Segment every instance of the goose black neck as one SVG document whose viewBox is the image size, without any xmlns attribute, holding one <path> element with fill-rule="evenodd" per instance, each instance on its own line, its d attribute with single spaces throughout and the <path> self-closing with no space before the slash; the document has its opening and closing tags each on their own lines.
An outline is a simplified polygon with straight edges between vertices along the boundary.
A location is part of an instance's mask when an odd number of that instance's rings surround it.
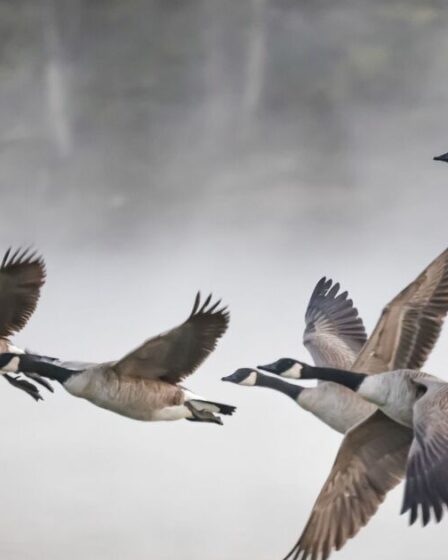
<svg viewBox="0 0 448 560">
<path fill-rule="evenodd" d="M 27 373 L 35 373 L 41 376 L 49 379 L 58 381 L 62 384 L 73 375 L 73 371 L 34 355 L 28 354 L 24 354 L 20 356 L 20 371 Z"/>
<path fill-rule="evenodd" d="M 296 401 L 303 389 L 303 387 L 286 382 L 278 377 L 272 377 L 261 373 L 257 373 L 256 385 L 261 387 L 265 387 L 281 392 Z"/>
<path fill-rule="evenodd" d="M 366 374 L 360 373 L 356 373 L 351 371 L 332 368 L 319 367 L 304 365 L 302 367 L 301 378 L 306 379 L 316 379 L 334 382 L 344 386 L 354 391 L 356 391 L 367 376 Z"/>
</svg>

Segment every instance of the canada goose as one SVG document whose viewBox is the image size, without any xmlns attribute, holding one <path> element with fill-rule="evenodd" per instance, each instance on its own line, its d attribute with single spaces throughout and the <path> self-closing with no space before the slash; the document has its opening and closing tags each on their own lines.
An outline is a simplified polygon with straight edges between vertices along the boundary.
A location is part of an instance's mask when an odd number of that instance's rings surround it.
<svg viewBox="0 0 448 560">
<path fill-rule="evenodd" d="M 306 401 L 307 397 L 311 393 L 306 391 L 306 388 L 301 386 L 301 385 L 289 383 L 279 378 L 266 375 L 252 368 L 239 368 L 232 374 L 221 378 L 221 381 L 242 385 L 264 387 L 273 389 L 282 393 L 291 398 L 301 406 L 306 409 L 307 402 Z"/>
<path fill-rule="evenodd" d="M 340 285 L 323 277 L 316 285 L 312 293 L 305 315 L 306 325 L 303 337 L 304 343 L 318 365 L 337 365 L 348 369 L 353 363 L 367 338 L 362 321 L 347 292 L 339 293 Z M 299 387 L 299 392 L 295 391 L 298 386 L 258 373 L 257 377 L 252 376 L 250 380 L 255 382 L 241 384 L 267 387 L 292 397 L 299 406 L 315 415 L 325 423 L 340 433 L 344 433 L 355 424 L 372 413 L 374 407 L 344 387 L 333 383 L 322 382 L 316 387 Z M 285 358 L 284 363 L 286 371 L 293 372 L 295 360 Z M 221 380 L 238 383 L 237 377 L 229 376 Z M 243 367 L 241 380 L 245 370 L 254 371 Z"/>
<path fill-rule="evenodd" d="M 352 371 L 312 366 L 302 363 L 298 366 L 300 379 L 311 379 L 332 380 L 350 389 L 379 408 L 374 415 L 377 419 L 382 415 L 403 434 L 403 441 L 412 440 L 406 468 L 406 480 L 402 512 L 410 511 L 410 523 L 413 524 L 420 514 L 424 526 L 430 521 L 432 512 L 436 521 L 440 521 L 443 515 L 443 505 L 448 506 L 448 383 L 436 377 L 417 370 L 403 369 L 370 376 L 366 374 Z M 371 423 L 371 418 L 349 431 L 352 441 L 362 430 L 363 434 L 363 448 L 374 454 L 378 446 L 378 441 L 370 429 L 365 430 Z M 338 468 L 340 477 L 348 472 L 358 454 L 358 449 L 352 448 L 351 464 L 340 465 L 339 454 L 333 469 Z M 340 481 L 334 486 L 340 495 L 347 493 L 347 486 Z M 346 519 L 339 518 L 333 521 L 338 524 L 336 531 L 344 531 Z M 352 497 L 357 500 L 364 499 L 364 495 L 354 485 Z M 376 477 L 367 479 L 370 492 L 376 492 Z M 387 431 L 381 445 L 392 436 Z M 340 496 L 335 495 L 333 500 L 337 501 Z"/>
<path fill-rule="evenodd" d="M 439 156 L 434 157 L 433 160 L 437 161 L 441 161 L 448 162 L 448 153 L 445 153 Z"/>
<path fill-rule="evenodd" d="M 367 341 L 363 325 L 356 308 L 345 292 L 338 294 L 339 284 L 332 285 L 332 280 L 321 279 L 316 286 L 310 299 L 305 316 L 306 324 L 303 341 L 317 365 L 344 368 L 373 373 L 402 368 L 418 369 L 422 366 L 439 336 L 442 324 L 448 309 L 448 248 L 425 268 L 419 276 L 386 305 L 372 334 Z M 303 388 L 298 404 L 309 411 L 335 430 L 344 433 L 374 412 L 375 407 L 344 387 L 331 383 L 321 383 L 316 387 Z M 296 370 L 297 361 L 291 358 L 283 358 L 271 364 L 258 368 L 288 378 L 297 379 Z"/>
<path fill-rule="evenodd" d="M 24 351 L 12 345 L 8 338 L 24 327 L 35 310 L 40 294 L 40 290 L 45 281 L 45 265 L 42 258 L 28 249 L 23 250 L 19 249 L 14 252 L 9 248 L 3 257 L 0 266 L 0 353 L 9 352 L 20 353 Z M 28 381 L 18 377 L 14 377 L 5 373 L 1 372 L 4 378 L 12 385 L 24 391 L 37 401 L 42 398 L 36 386 Z M 32 374 L 34 380 L 52 391 L 51 385 L 46 381 Z"/>
<path fill-rule="evenodd" d="M 301 537 L 286 558 L 298 559 L 300 554 L 326 558 L 333 547 L 339 549 L 364 526 L 374 514 L 388 491 L 397 485 L 405 473 L 406 459 L 411 439 L 403 436 L 403 431 L 380 412 L 375 416 L 376 407 L 346 388 L 330 382 L 321 384 L 313 388 L 302 388 L 297 397 L 288 387 L 271 384 L 270 388 L 286 393 L 291 392 L 294 400 L 336 430 L 344 432 L 366 419 L 366 430 L 376 430 L 378 442 L 385 437 L 384 446 L 379 444 L 374 458 L 367 451 L 358 455 L 354 469 L 350 474 L 362 489 L 362 480 L 377 476 L 377 492 L 366 491 L 365 507 L 352 519 L 348 529 L 336 534 L 330 522 L 332 515 L 337 517 L 341 514 L 330 507 L 334 506 L 332 491 L 334 481 L 330 476 L 317 499 L 310 519 Z M 440 333 L 441 326 L 448 309 L 448 250 L 445 250 L 409 285 L 386 306 L 372 334 L 353 363 L 343 367 L 372 374 L 400 368 L 420 368 L 431 351 Z M 325 289 L 335 289 L 321 281 L 321 287 L 316 286 L 314 294 L 320 293 L 320 307 L 312 296 L 307 312 L 307 326 L 304 339 L 305 344 L 318 365 L 331 366 L 339 331 L 344 327 L 359 332 L 359 326 L 353 325 L 353 317 L 342 316 L 338 324 L 338 314 L 329 315 L 319 309 L 324 301 Z M 284 377 L 298 379 L 299 361 L 289 358 L 284 358 L 274 363 L 259 368 Z M 362 431 L 358 431 L 354 445 L 362 448 Z M 345 449 L 353 439 L 348 433 L 341 448 Z M 262 378 L 252 375 L 251 382 L 255 379 L 255 383 L 241 383 L 257 385 Z M 316 318 L 313 322 L 308 320 L 314 306 Z M 371 463 L 377 465 L 374 475 Z M 238 378 L 227 381 L 241 382 Z M 261 386 L 268 386 L 264 379 Z"/>
<path fill-rule="evenodd" d="M 36 373 L 44 377 L 60 382 L 68 392 L 121 415 L 140 420 L 149 421 L 185 419 L 189 420 L 222 424 L 219 414 L 232 415 L 235 407 L 206 400 L 194 394 L 178 384 L 202 363 L 214 349 L 218 340 L 226 331 L 229 320 L 229 313 L 225 307 L 218 308 L 220 301 L 211 304 L 211 294 L 201 306 L 199 292 L 190 315 L 184 323 L 145 342 L 141 346 L 118 361 L 96 364 L 57 362 L 29 354 L 18 355 L 13 353 L 0 355 L 0 367 L 4 370 L 13 372 Z"/>
<path fill-rule="evenodd" d="M 323 277 L 316 285 L 309 301 L 305 316 L 306 325 L 303 337 L 304 343 L 318 365 L 337 365 L 348 369 L 354 362 L 367 338 L 362 321 L 347 292 L 339 293 L 340 285 Z M 310 412 L 339 433 L 343 433 L 373 412 L 374 407 L 344 387 L 333 383 L 322 382 L 315 387 L 302 387 L 281 381 L 272 377 L 263 375 L 248 368 L 241 368 L 239 376 L 228 376 L 221 380 L 239 383 L 238 379 L 243 380 L 245 371 L 254 373 L 250 378 L 250 382 L 239 384 L 266 387 L 290 396 L 304 409 Z M 286 376 L 294 378 L 294 359 L 285 358 L 282 363 Z"/>
</svg>

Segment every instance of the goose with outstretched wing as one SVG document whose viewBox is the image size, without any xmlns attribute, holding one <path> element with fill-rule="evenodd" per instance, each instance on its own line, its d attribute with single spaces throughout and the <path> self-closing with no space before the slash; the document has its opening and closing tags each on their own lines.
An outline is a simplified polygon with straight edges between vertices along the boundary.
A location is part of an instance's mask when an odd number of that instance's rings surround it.
<svg viewBox="0 0 448 560">
<path fill-rule="evenodd" d="M 23 250 L 19 249 L 15 251 L 8 249 L 3 257 L 0 266 L 0 353 L 11 352 L 24 352 L 11 344 L 9 338 L 24 327 L 35 310 L 40 296 L 40 291 L 45 281 L 45 265 L 42 257 L 28 249 Z M 3 372 L 3 376 L 11 385 L 24 391 L 36 400 L 42 399 L 39 391 L 34 384 L 18 376 L 13 376 Z M 35 381 L 52 391 L 51 385 L 39 376 L 31 374 Z"/>
<path fill-rule="evenodd" d="M 195 394 L 180 384 L 183 380 L 194 372 L 214 350 L 218 341 L 228 328 L 229 314 L 226 307 L 220 306 L 220 301 L 212 302 L 210 294 L 202 304 L 198 293 L 191 313 L 183 323 L 161 334 L 151 338 L 119 360 L 97 364 L 54 361 L 30 354 L 17 354 L 13 353 L 0 355 L 0 367 L 7 371 L 41 375 L 45 378 L 57 381 L 72 395 L 85 399 L 100 407 L 137 420 L 154 421 L 186 419 L 192 421 L 222 424 L 221 415 L 232 415 L 235 407 L 206 399 Z"/>
<path fill-rule="evenodd" d="M 345 409 L 370 410 L 370 414 L 359 420 L 346 435 L 329 476 L 315 503 L 309 520 L 300 538 L 285 560 L 311 557 L 316 560 L 325 559 L 333 549 L 339 549 L 364 526 L 374 514 L 385 497 L 386 493 L 399 483 L 406 471 L 406 460 L 412 440 L 412 431 L 394 423 L 381 412 L 374 405 L 343 386 L 332 384 L 340 389 L 337 401 Z M 378 323 L 350 369 L 367 374 L 374 374 L 399 369 L 418 369 L 423 365 L 437 340 L 448 309 L 448 250 L 445 250 L 408 286 L 385 307 Z M 261 369 L 282 375 L 281 368 L 275 365 L 281 361 Z M 300 365 L 295 362 L 295 379 L 300 378 Z M 369 431 L 379 437 L 368 437 Z M 350 507 L 354 500 L 357 507 Z M 327 381 L 332 381 L 331 372 Z M 351 512 L 345 516 L 340 512 Z"/>
<path fill-rule="evenodd" d="M 333 548 L 338 549 L 365 524 L 384 497 L 390 487 L 396 485 L 405 473 L 406 477 L 402 513 L 409 512 L 411 525 L 420 517 L 424 526 L 432 519 L 440 522 L 448 503 L 448 382 L 418 370 L 402 369 L 370 375 L 360 372 L 310 365 L 299 362 L 301 379 L 331 380 L 347 388 L 376 406 L 378 410 L 368 419 L 349 431 L 344 439 L 331 472 L 319 496 L 301 539 L 287 558 L 328 558 Z"/>
</svg>

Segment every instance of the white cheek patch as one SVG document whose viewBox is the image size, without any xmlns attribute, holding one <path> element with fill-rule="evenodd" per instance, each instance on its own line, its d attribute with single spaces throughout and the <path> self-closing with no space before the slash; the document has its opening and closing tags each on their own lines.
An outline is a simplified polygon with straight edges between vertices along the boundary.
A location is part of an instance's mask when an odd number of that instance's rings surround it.
<svg viewBox="0 0 448 560">
<path fill-rule="evenodd" d="M 280 375 L 283 377 L 295 379 L 300 379 L 301 377 L 302 367 L 300 364 L 296 363 Z"/>
<path fill-rule="evenodd" d="M 19 357 L 15 356 L 17 357 L 12 358 L 1 370 L 5 372 L 16 373 L 18 372 L 19 362 Z"/>
<path fill-rule="evenodd" d="M 247 378 L 242 381 L 241 385 L 253 386 L 255 385 L 257 377 L 257 373 L 256 371 L 252 371 Z"/>
</svg>

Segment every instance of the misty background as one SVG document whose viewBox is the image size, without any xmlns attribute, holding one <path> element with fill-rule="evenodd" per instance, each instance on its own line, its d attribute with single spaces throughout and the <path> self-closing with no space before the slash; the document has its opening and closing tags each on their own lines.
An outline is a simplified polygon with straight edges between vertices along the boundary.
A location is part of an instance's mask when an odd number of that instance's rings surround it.
<svg viewBox="0 0 448 560">
<path fill-rule="evenodd" d="M 231 326 L 214 353 L 186 385 L 204 396 L 239 406 L 223 427 L 188 423 L 141 423 L 115 415 L 67 394 L 60 386 L 39 405 L 6 383 L 0 384 L 0 557 L 5 560 L 147 560 L 273 560 L 282 558 L 297 539 L 334 459 L 341 437 L 278 393 L 220 383 L 220 378 L 238 367 L 264 363 L 282 356 L 310 359 L 300 342 L 305 308 L 314 285 L 323 274 L 340 281 L 352 296 L 370 333 L 384 305 L 448 245 L 448 165 L 431 161 L 433 156 L 448 151 L 448 8 L 443 0 L 125 0 L 0 0 L 0 233 L 3 249 L 33 244 L 46 257 L 48 276 L 36 314 L 14 341 L 30 349 L 66 359 L 97 361 L 119 358 L 147 338 L 181 322 L 189 315 L 196 290 L 211 291 L 231 307 Z M 334 558 L 340 559 L 441 560 L 446 558 L 446 525 L 407 528 L 407 520 L 399 515 L 402 485 L 391 494 L 369 525 Z M 448 337 L 446 328 L 425 369 L 448 380 Z"/>
</svg>

